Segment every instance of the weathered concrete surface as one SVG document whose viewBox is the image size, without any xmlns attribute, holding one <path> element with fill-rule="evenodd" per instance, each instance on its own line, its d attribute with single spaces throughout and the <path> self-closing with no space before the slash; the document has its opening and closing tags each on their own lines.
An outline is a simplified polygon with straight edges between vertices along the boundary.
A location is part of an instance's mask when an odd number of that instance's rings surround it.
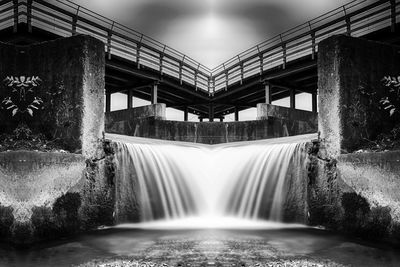
<svg viewBox="0 0 400 267">
<path fill-rule="evenodd" d="M 131 121 L 137 119 L 150 118 L 165 119 L 166 115 L 166 105 L 162 103 L 155 104 L 139 107 L 109 112 L 106 113 L 106 124 L 111 124 L 116 123 L 122 121 Z"/>
<path fill-rule="evenodd" d="M 10 82 L 1 85 L 0 100 L 9 99 L 16 105 L 11 110 L 2 105 L 0 111 L 0 133 L 14 137 L 16 129 L 20 129 L 20 124 L 29 133 L 22 137 L 27 143 L 31 142 L 29 136 L 45 137 L 46 142 L 57 142 L 62 149 L 75 152 L 69 153 L 26 151 L 12 151 L 0 153 L 0 237 L 17 245 L 28 245 L 37 241 L 57 238 L 96 228 L 100 225 L 113 224 L 114 200 L 114 170 L 112 149 L 106 141 L 100 139 L 104 128 L 104 114 L 103 110 L 105 57 L 103 43 L 89 36 L 76 36 L 28 46 L 18 46 L 0 45 L 0 75 L 2 80 L 7 77 Z M 37 77 L 36 84 L 32 86 L 31 77 Z"/>
<path fill-rule="evenodd" d="M 89 36 L 82 35 L 26 46 L 12 46 L 5 44 L 0 44 L 0 79 L 2 80 L 8 77 L 38 77 L 42 80 L 39 86 L 33 88 L 32 92 L 26 93 L 24 99 L 19 99 L 20 94 L 14 95 L 11 87 L 1 84 L 0 100 L 11 97 L 21 112 L 12 115 L 11 111 L 3 108 L 0 113 L 0 133 L 11 133 L 21 123 L 26 123 L 33 133 L 44 133 L 48 140 L 59 140 L 63 148 L 70 151 L 81 153 L 86 156 L 92 156 L 96 153 L 98 137 L 100 139 L 104 126 L 103 122 L 104 80 L 105 61 L 103 43 Z M 37 110 L 33 108 L 33 114 L 28 114 L 25 109 L 35 98 L 40 98 L 43 102 Z"/>
<path fill-rule="evenodd" d="M 393 129 L 393 122 L 387 118 L 383 118 L 381 113 L 371 113 L 371 97 L 375 92 L 374 99 L 380 99 L 384 90 L 380 90 L 382 77 L 390 75 L 397 77 L 400 72 L 400 57 L 399 48 L 380 43 L 339 35 L 324 40 L 319 43 L 318 70 L 319 106 L 319 128 L 322 138 L 326 140 L 326 150 L 329 156 L 335 157 L 343 152 L 354 151 L 362 141 L 375 139 L 377 135 L 386 129 Z"/>
<path fill-rule="evenodd" d="M 4 206 L 9 206 L 13 208 L 13 216 L 17 222 L 28 222 L 32 214 L 32 208 L 35 206 L 41 206 L 48 205 L 72 188 L 81 179 L 86 166 L 84 157 L 82 155 L 62 153 L 51 153 L 27 151 L 13 151 L 0 153 L 0 179 L 1 183 L 0 196 L 0 203 Z"/>
<path fill-rule="evenodd" d="M 0 152 L 0 181 L 2 185 L 0 191 L 0 203 L 3 213 L 0 222 L 0 229 L 1 237 L 17 245 L 28 245 L 39 240 L 52 239 L 62 236 L 71 235 L 86 230 L 92 229 L 100 225 L 113 224 L 114 200 L 114 180 L 113 157 L 110 153 L 103 159 L 95 161 L 86 161 L 82 155 L 65 153 L 22 151 Z"/>
<path fill-rule="evenodd" d="M 304 134 L 317 132 L 317 123 L 316 114 L 302 111 L 282 109 L 273 106 L 269 108 L 274 115 L 269 116 L 267 120 L 261 120 L 234 122 L 185 122 L 161 120 L 156 117 L 151 117 L 135 119 L 135 109 L 126 110 L 111 112 L 106 114 L 106 132 L 141 137 L 178 141 L 212 144 L 231 142 L 256 140 Z M 282 114 L 278 115 L 281 110 Z"/>
<path fill-rule="evenodd" d="M 371 206 L 378 206 L 389 207 L 391 216 L 396 222 L 400 222 L 400 151 L 389 151 L 391 152 L 370 153 L 348 154 L 339 156 L 337 164 L 338 172 L 339 177 L 351 187 L 358 194 L 367 199 Z"/>
</svg>

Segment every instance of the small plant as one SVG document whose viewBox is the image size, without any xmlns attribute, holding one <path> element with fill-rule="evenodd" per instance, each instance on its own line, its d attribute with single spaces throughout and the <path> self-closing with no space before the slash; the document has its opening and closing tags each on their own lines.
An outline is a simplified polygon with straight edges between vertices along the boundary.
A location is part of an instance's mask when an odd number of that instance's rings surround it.
<svg viewBox="0 0 400 267">
<path fill-rule="evenodd" d="M 383 109 L 387 110 L 389 111 L 389 115 L 392 116 L 399 113 L 400 109 L 400 76 L 396 77 L 385 76 L 382 80 L 382 82 L 386 89 L 385 93 L 385 97 L 384 97 L 379 101 Z"/>
</svg>

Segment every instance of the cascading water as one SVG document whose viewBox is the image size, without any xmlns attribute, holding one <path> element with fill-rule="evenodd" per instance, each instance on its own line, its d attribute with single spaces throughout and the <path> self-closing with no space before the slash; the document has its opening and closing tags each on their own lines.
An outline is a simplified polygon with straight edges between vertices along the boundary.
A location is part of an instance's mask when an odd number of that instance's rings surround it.
<svg viewBox="0 0 400 267">
<path fill-rule="evenodd" d="M 137 221 L 149 221 L 157 219 L 171 219 L 195 216 L 212 220 L 220 219 L 226 216 L 253 219 L 266 219 L 276 221 L 281 221 L 283 217 L 283 207 L 289 198 L 296 202 L 301 202 L 305 198 L 289 196 L 296 188 L 300 188 L 305 179 L 299 176 L 306 171 L 304 164 L 306 157 L 304 142 L 311 140 L 314 136 L 309 135 L 295 138 L 283 138 L 263 141 L 235 143 L 212 146 L 174 142 L 175 143 L 114 135 L 107 136 L 115 141 L 117 169 L 116 177 L 117 185 L 117 218 L 118 222 Z M 304 205 L 289 203 L 289 206 L 296 206 L 297 212 L 301 214 L 306 212 Z"/>
</svg>

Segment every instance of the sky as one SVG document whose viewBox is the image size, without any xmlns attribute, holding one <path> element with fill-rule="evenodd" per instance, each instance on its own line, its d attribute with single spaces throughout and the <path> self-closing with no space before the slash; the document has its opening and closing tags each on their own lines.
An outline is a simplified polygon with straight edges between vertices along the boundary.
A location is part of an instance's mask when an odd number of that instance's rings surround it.
<svg viewBox="0 0 400 267">
<path fill-rule="evenodd" d="M 348 0 L 74 0 L 72 1 L 102 15 L 145 34 L 183 53 L 210 68 L 214 67 L 243 51 L 265 40 L 273 37 L 282 32 L 305 22 L 333 9 L 352 1 Z"/>
</svg>

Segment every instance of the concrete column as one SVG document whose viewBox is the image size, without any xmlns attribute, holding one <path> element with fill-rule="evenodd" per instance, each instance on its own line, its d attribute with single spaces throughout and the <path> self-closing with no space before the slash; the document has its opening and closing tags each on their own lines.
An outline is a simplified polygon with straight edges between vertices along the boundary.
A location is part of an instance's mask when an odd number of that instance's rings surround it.
<svg viewBox="0 0 400 267">
<path fill-rule="evenodd" d="M 291 89 L 290 92 L 290 108 L 295 109 L 296 105 L 295 104 L 295 89 Z"/>
<path fill-rule="evenodd" d="M 239 121 L 239 108 L 237 107 L 235 107 L 235 121 Z"/>
<path fill-rule="evenodd" d="M 213 122 L 214 118 L 214 105 L 215 104 L 211 103 L 209 105 L 209 121 L 212 122 Z"/>
<path fill-rule="evenodd" d="M 111 110 L 111 94 L 110 92 L 106 92 L 105 105 L 105 110 L 106 112 L 110 112 Z"/>
<path fill-rule="evenodd" d="M 271 85 L 269 83 L 265 83 L 265 103 L 267 104 L 271 104 Z"/>
<path fill-rule="evenodd" d="M 312 93 L 312 112 L 315 112 L 316 114 L 317 110 L 317 99 L 318 101 L 317 97 L 317 93 L 315 92 L 316 93 Z"/>
<path fill-rule="evenodd" d="M 320 42 L 319 46 L 318 69 L 318 84 L 319 94 L 318 99 L 319 103 L 318 124 L 321 136 L 325 141 L 325 148 L 328 156 L 335 157 L 343 153 L 354 151 L 366 140 L 372 140 L 380 133 L 390 131 L 394 125 L 389 123 L 389 114 L 378 112 L 371 113 L 368 105 L 360 105 L 355 107 L 355 103 L 364 97 L 359 90 L 362 86 L 366 93 L 375 93 L 378 100 L 385 96 L 381 81 L 383 77 L 392 74 L 400 73 L 400 55 L 396 47 L 385 44 L 340 35 L 328 38 Z"/>
<path fill-rule="evenodd" d="M 188 113 L 188 108 L 189 107 L 185 106 L 184 111 L 184 121 L 188 121 L 188 115 L 189 111 Z"/>
<path fill-rule="evenodd" d="M 133 107 L 132 94 L 132 89 L 128 89 L 127 94 L 127 109 L 131 109 Z"/>
<path fill-rule="evenodd" d="M 151 104 L 157 104 L 158 87 L 159 82 L 158 84 L 158 82 L 154 82 L 154 83 L 151 89 Z"/>
</svg>

